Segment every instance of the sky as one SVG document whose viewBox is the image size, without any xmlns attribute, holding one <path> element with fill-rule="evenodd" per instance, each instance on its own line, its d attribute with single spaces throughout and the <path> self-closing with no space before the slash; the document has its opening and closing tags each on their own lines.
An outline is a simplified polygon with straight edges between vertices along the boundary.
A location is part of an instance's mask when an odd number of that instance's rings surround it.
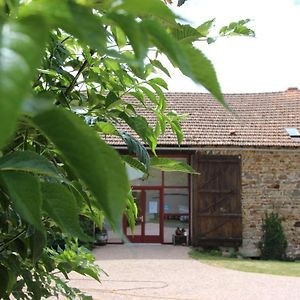
<svg viewBox="0 0 300 300">
<path fill-rule="evenodd" d="M 251 21 L 248 26 L 256 32 L 256 38 L 242 37 L 219 38 L 215 43 L 208 45 L 204 42 L 196 44 L 214 64 L 222 91 L 228 93 L 260 92 L 283 91 L 290 87 L 300 87 L 300 0 L 187 0 L 185 4 L 178 9 L 174 0 L 172 8 L 176 14 L 189 21 L 192 25 L 197 26 L 210 19 L 216 18 L 215 31 L 233 21 L 249 18 Z M 177 70 L 171 70 L 172 80 L 168 80 L 169 91 L 202 92 L 206 90 L 197 85 L 183 75 Z"/>
</svg>

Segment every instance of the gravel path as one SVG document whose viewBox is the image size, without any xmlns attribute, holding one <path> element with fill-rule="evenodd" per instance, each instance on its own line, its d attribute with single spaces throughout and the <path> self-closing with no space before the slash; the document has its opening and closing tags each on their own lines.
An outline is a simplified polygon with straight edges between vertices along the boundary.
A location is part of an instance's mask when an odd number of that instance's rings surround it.
<svg viewBox="0 0 300 300">
<path fill-rule="evenodd" d="M 109 275 L 109 277 L 102 276 L 102 285 L 92 280 L 74 275 L 72 281 L 73 285 L 86 291 L 97 300 L 119 300 L 124 299 L 129 300 L 148 299 L 157 300 L 161 299 L 178 300 L 223 300 L 232 299 L 255 300 L 284 300 L 300 299 L 300 278 L 241 272 L 210 266 L 188 257 L 189 248 L 181 246 L 161 245 L 134 245 L 109 245 L 97 248 L 94 252 L 98 263 Z"/>
</svg>

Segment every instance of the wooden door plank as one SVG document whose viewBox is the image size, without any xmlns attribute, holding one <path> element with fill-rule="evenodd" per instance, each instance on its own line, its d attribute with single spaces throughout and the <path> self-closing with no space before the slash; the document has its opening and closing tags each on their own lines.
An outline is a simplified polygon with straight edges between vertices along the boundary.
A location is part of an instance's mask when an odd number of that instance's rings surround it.
<svg viewBox="0 0 300 300">
<path fill-rule="evenodd" d="M 223 241 L 242 239 L 242 223 L 241 200 L 241 172 L 240 157 L 228 156 L 203 156 L 195 155 L 193 158 L 193 167 L 202 175 L 193 177 L 192 223 L 192 228 L 193 244 L 197 241 L 202 243 L 205 239 Z"/>
</svg>

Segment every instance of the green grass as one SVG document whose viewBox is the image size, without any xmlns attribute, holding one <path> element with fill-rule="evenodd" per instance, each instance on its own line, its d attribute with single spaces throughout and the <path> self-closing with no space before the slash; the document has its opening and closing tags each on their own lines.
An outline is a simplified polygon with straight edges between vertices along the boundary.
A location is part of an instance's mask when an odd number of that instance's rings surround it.
<svg viewBox="0 0 300 300">
<path fill-rule="evenodd" d="M 300 277 L 300 261 L 291 262 L 281 261 L 277 261 L 257 260 L 242 258 L 226 258 L 219 255 L 214 252 L 212 254 L 208 252 L 204 252 L 196 250 L 192 250 L 189 254 L 193 258 L 198 260 L 203 263 L 218 267 L 247 272 L 257 273 L 261 273 L 277 275 L 292 276 Z"/>
</svg>

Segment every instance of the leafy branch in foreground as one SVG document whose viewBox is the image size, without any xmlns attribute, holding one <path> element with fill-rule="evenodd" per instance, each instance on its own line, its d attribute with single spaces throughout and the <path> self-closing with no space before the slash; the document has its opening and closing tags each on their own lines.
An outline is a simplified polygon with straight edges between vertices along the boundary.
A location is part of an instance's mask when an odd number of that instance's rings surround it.
<svg viewBox="0 0 300 300">
<path fill-rule="evenodd" d="M 160 0 L 89 1 L 85 0 L 34 0 L 30 1 L 0 1 L 1 24 L 0 63 L 0 270 L 1 281 L 0 297 L 4 299 L 39 299 L 61 294 L 68 299 L 90 299 L 81 292 L 68 286 L 68 276 L 72 270 L 99 280 L 100 270 L 89 252 L 78 245 L 77 238 L 82 242 L 92 242 L 93 238 L 82 229 L 80 216 L 88 217 L 100 227 L 104 215 L 116 231 L 120 233 L 122 213 L 126 214 L 132 228 L 136 214 L 136 208 L 126 173 L 125 163 L 147 173 L 151 165 L 164 170 L 194 172 L 187 166 L 177 164 L 169 160 L 151 158 L 145 147 L 149 146 L 154 156 L 159 137 L 170 126 L 180 144 L 183 137 L 180 125 L 183 116 L 179 116 L 169 108 L 164 93 L 168 84 L 157 74 L 161 72 L 170 75 L 159 58 L 159 54 L 165 54 L 174 66 L 203 86 L 225 105 L 213 66 L 200 50 L 193 47 L 193 42 L 207 36 L 211 22 L 196 28 L 179 24 L 175 14 Z M 122 156 L 109 145 L 107 140 L 121 139 L 125 142 L 130 153 L 138 157 Z M 241 28 L 246 24 L 238 23 L 222 30 L 222 35 L 245 33 Z M 143 116 L 143 111 L 149 112 L 150 120 Z"/>
</svg>

